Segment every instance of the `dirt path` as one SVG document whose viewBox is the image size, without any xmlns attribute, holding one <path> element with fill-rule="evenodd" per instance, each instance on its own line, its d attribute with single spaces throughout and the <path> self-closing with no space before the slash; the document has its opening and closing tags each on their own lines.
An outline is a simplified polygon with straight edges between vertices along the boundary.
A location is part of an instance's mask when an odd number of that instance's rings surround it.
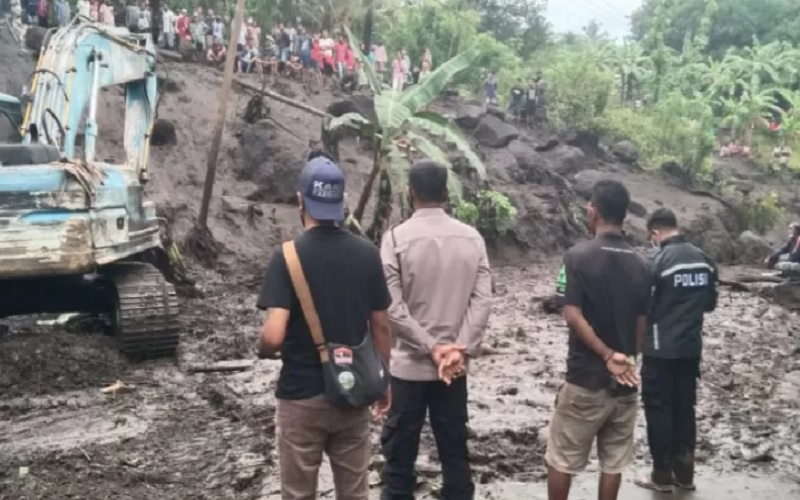
<svg viewBox="0 0 800 500">
<path fill-rule="evenodd" d="M 6 382 L 0 404 L 0 499 L 235 499 L 276 498 L 278 479 L 274 459 L 273 392 L 279 362 L 259 361 L 254 370 L 232 375 L 188 375 L 171 361 L 132 365 L 115 355 L 110 342 L 96 334 L 68 333 L 26 322 L 12 322 L 0 339 L 0 382 Z M 752 295 L 722 292 L 719 309 L 709 319 L 706 337 L 706 356 L 700 394 L 698 460 L 704 477 L 744 473 L 779 483 L 799 481 L 800 432 L 798 339 L 790 330 L 797 317 Z M 539 483 L 546 477 L 542 459 L 554 395 L 563 377 L 566 331 L 560 318 L 542 313 L 537 300 L 551 293 L 556 261 L 527 268 L 497 268 L 498 295 L 484 356 L 475 363 L 470 385 L 471 449 L 477 482 L 491 484 L 481 498 L 529 498 L 538 491 L 535 485 L 516 493 L 508 482 Z M 255 311 L 253 292 L 211 283 L 208 298 L 187 302 L 180 364 L 252 357 L 260 315 Z M 419 459 L 421 492 L 437 490 L 440 479 L 433 439 L 426 430 Z M 101 394 L 99 389 L 119 377 L 136 388 L 131 393 L 112 396 Z M 637 470 L 647 467 L 642 418 L 637 431 Z M 321 490 L 329 499 L 332 486 L 326 469 L 321 477 Z M 9 382 L 11 374 L 26 370 L 32 375 Z M 381 463 L 376 444 L 373 468 L 377 471 Z M 379 483 L 376 471 L 371 482 Z"/>
</svg>

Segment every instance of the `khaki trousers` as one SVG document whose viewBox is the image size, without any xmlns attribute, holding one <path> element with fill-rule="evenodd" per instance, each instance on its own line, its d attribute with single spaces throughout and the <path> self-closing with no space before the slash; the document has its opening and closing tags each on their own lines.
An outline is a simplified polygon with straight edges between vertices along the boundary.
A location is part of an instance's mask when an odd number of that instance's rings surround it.
<svg viewBox="0 0 800 500">
<path fill-rule="evenodd" d="M 347 410 L 333 407 L 321 397 L 302 400 L 278 400 L 276 416 L 279 463 L 281 479 L 282 500 L 315 500 L 317 496 L 318 474 L 324 452 L 328 455 L 332 469 L 337 500 L 368 500 L 369 487 L 368 480 L 368 469 L 370 461 L 370 408 Z"/>
</svg>

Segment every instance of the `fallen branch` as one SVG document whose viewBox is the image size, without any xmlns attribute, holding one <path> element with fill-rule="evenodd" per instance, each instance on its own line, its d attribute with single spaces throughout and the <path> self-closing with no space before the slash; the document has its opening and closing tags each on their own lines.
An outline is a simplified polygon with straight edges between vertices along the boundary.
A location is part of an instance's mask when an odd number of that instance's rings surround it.
<svg viewBox="0 0 800 500">
<path fill-rule="evenodd" d="M 183 61 L 183 56 L 181 53 L 173 51 L 166 49 L 157 49 L 157 57 L 160 57 L 174 61 Z"/>
<path fill-rule="evenodd" d="M 312 106 L 305 104 L 272 91 L 247 81 L 240 77 L 233 78 L 233 83 L 247 90 L 262 94 L 284 104 L 291 106 L 295 108 L 323 118 L 331 116 L 329 114 Z"/>
<path fill-rule="evenodd" d="M 721 286 L 725 286 L 729 287 L 734 291 L 750 292 L 751 291 L 749 287 L 741 282 L 724 280 L 720 279 L 717 283 Z"/>
<path fill-rule="evenodd" d="M 738 275 L 733 282 L 744 283 L 782 283 L 787 282 L 787 279 L 783 277 L 774 275 Z"/>
<path fill-rule="evenodd" d="M 252 369 L 255 362 L 252 360 L 237 360 L 235 361 L 227 361 L 206 365 L 192 365 L 187 368 L 188 373 L 228 373 L 246 371 Z"/>
</svg>

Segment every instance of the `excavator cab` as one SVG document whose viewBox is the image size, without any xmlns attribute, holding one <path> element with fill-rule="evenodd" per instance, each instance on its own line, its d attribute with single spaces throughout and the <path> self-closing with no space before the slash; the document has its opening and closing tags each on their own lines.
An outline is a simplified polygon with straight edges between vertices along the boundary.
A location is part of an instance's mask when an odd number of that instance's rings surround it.
<svg viewBox="0 0 800 500">
<path fill-rule="evenodd" d="M 175 289 L 151 262 L 164 262 L 155 204 L 147 198 L 143 189 L 148 179 L 149 138 L 154 120 L 157 100 L 156 49 L 149 34 L 133 34 L 124 29 L 106 27 L 77 16 L 67 27 L 50 30 L 24 100 L 0 95 L 1 119 L 18 126 L 19 136 L 13 142 L 0 145 L 0 317 L 24 314 L 80 312 L 97 313 L 108 319 L 110 330 L 117 337 L 123 352 L 137 358 L 174 355 L 178 342 L 178 308 Z M 96 159 L 96 143 L 100 133 L 97 116 L 102 88 L 123 86 L 125 92 L 124 153 L 114 161 Z"/>
</svg>

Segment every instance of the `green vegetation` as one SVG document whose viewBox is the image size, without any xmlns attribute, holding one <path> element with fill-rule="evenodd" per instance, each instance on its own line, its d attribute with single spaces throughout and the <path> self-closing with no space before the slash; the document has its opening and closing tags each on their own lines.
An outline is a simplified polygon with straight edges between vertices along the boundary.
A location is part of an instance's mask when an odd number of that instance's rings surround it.
<svg viewBox="0 0 800 500">
<path fill-rule="evenodd" d="M 425 111 L 426 107 L 440 95 L 445 86 L 455 75 L 472 66 L 481 54 L 477 48 L 470 48 L 438 66 L 424 81 L 401 92 L 388 89 L 380 80 L 369 65 L 365 64 L 367 76 L 373 95 L 376 122 L 356 113 L 349 113 L 329 120 L 325 127 L 331 132 L 342 127 L 354 129 L 374 146 L 373 167 L 353 215 L 360 224 L 372 192 L 375 180 L 379 178 L 378 199 L 371 225 L 366 234 L 374 241 L 379 242 L 391 216 L 393 195 L 399 194 L 401 206 L 405 198 L 407 172 L 416 152 L 447 166 L 451 166 L 448 156 L 432 139 L 437 138 L 456 147 L 467 160 L 481 180 L 486 176 L 484 166 L 454 123 L 436 113 Z M 461 198 L 461 186 L 456 175 L 448 175 L 450 195 L 457 204 Z M 358 58 L 365 62 L 365 56 L 356 48 Z M 400 189 L 394 189 L 394 184 L 400 184 Z"/>
<path fill-rule="evenodd" d="M 475 227 L 487 241 L 494 241 L 506 234 L 517 215 L 517 211 L 506 195 L 495 191 L 487 190 L 478 192 L 471 200 L 461 200 L 454 206 L 454 215 L 460 220 Z"/>
</svg>

